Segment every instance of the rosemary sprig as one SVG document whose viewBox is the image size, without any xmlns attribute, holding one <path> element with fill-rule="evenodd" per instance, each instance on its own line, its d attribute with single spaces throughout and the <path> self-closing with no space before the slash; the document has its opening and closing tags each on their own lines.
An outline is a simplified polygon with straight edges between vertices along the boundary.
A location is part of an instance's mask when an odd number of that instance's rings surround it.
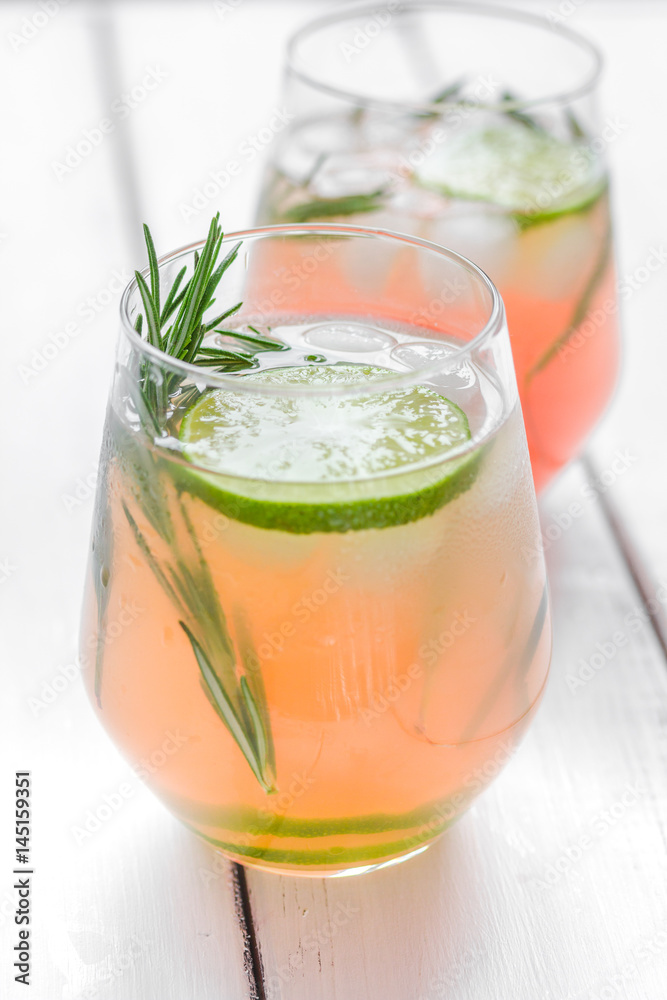
<svg viewBox="0 0 667 1000">
<path fill-rule="evenodd" d="M 224 274 L 238 256 L 240 242 L 234 246 L 219 264 L 223 235 L 217 213 L 210 225 L 207 240 L 201 253 L 195 254 L 195 267 L 191 278 L 184 284 L 187 268 L 183 267 L 176 276 L 161 306 L 160 277 L 156 251 L 149 226 L 143 225 L 149 265 L 149 284 L 140 271 L 134 271 L 145 312 L 138 315 L 135 327 L 153 347 L 176 359 L 225 371 L 241 371 L 244 366 L 242 356 L 220 358 L 220 365 L 212 365 L 211 358 L 200 355 L 202 341 L 212 326 L 234 314 L 241 304 L 228 309 L 213 321 L 205 321 L 204 316 L 214 302 L 217 288 Z M 174 373 L 164 373 L 154 376 L 155 364 L 147 359 L 141 362 L 139 380 L 143 409 L 147 412 L 150 423 L 160 436 L 166 436 L 164 425 L 171 396 L 179 389 L 184 378 Z M 252 357 L 244 367 L 255 367 Z"/>
<path fill-rule="evenodd" d="M 611 228 L 606 229 L 597 259 L 580 297 L 577 302 L 569 322 L 563 333 L 551 345 L 526 374 L 525 379 L 526 386 L 539 374 L 566 345 L 586 318 L 591 307 L 595 296 L 601 286 L 606 274 L 613 247 Z"/>
<path fill-rule="evenodd" d="M 429 103 L 432 105 L 438 105 L 447 103 L 451 98 L 455 98 L 459 96 L 465 83 L 465 78 L 460 78 L 445 86 L 432 97 Z M 440 117 L 441 112 L 433 111 L 423 111 L 419 112 L 415 112 L 412 117 L 423 119 L 431 119 Z"/>
<path fill-rule="evenodd" d="M 520 123 L 531 130 L 543 132 L 545 131 L 541 124 L 533 117 L 516 109 L 512 108 L 503 112 L 506 116 Z M 514 103 L 518 101 L 517 96 L 511 91 L 506 89 L 502 92 L 501 97 L 502 102 L 507 103 Z"/>
<path fill-rule="evenodd" d="M 215 330 L 218 334 L 234 338 L 242 343 L 247 344 L 254 348 L 257 352 L 282 351 L 289 349 L 287 345 L 267 337 L 254 327 L 249 325 L 247 328 L 253 332 L 250 334 L 239 331 L 230 331 L 223 329 Z"/>
<path fill-rule="evenodd" d="M 150 359 L 142 359 L 134 373 L 124 366 L 121 370 L 119 388 L 132 402 L 145 440 L 119 426 L 116 453 L 130 488 L 122 506 L 134 540 L 145 561 L 174 608 L 192 650 L 205 694 L 238 746 L 265 793 L 275 792 L 275 764 L 268 708 L 251 638 L 246 627 L 240 627 L 240 610 L 231 608 L 237 637 L 231 634 L 212 574 L 204 557 L 181 491 L 168 488 L 165 478 L 169 465 L 156 445 L 167 435 L 166 425 L 174 399 L 181 413 L 195 402 L 201 391 L 181 374 L 169 372 Z M 223 329 L 218 331 L 241 347 L 202 346 L 206 334 L 238 312 L 241 302 L 207 320 L 223 276 L 236 259 L 241 246 L 239 242 L 220 260 L 223 237 L 218 214 L 212 220 L 205 245 L 195 256 L 192 276 L 185 282 L 187 268 L 181 269 L 161 302 L 158 260 L 150 230 L 144 225 L 150 279 L 135 271 L 144 311 L 137 317 L 136 330 L 168 357 L 224 372 L 239 372 L 257 367 L 256 353 L 285 349 L 285 345 L 266 337 L 252 326 L 249 333 Z M 102 570 L 98 592 L 98 649 L 95 684 L 97 697 L 101 700 L 102 664 L 108 590 Z M 110 560 L 109 538 L 94 554 L 102 569 Z M 104 518 L 105 539 L 110 533 L 109 517 Z"/>
<path fill-rule="evenodd" d="M 309 220 L 353 215 L 375 211 L 383 207 L 384 199 L 388 193 L 383 187 L 371 193 L 365 194 L 356 194 L 334 198 L 315 199 L 292 207 L 280 213 L 280 220 L 297 224 L 308 222 Z"/>
<path fill-rule="evenodd" d="M 587 134 L 572 110 L 568 109 L 566 112 L 566 116 L 572 138 L 579 140 L 587 138 Z"/>
</svg>

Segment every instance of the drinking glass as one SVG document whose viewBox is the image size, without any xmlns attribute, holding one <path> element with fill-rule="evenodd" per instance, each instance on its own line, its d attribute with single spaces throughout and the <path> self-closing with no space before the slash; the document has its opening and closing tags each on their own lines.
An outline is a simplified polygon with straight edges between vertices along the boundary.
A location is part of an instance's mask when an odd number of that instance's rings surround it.
<svg viewBox="0 0 667 1000">
<path fill-rule="evenodd" d="M 135 769 L 171 811 L 191 829 L 235 861 L 280 872 L 317 875 L 362 871 L 422 850 L 447 828 L 506 762 L 535 711 L 549 669 L 551 630 L 536 504 L 502 301 L 491 282 L 476 266 L 455 253 L 416 239 L 338 225 L 260 228 L 226 237 L 222 249 L 241 247 L 203 321 L 229 311 L 223 331 L 209 331 L 208 355 L 238 357 L 236 375 L 175 360 L 144 339 L 135 327 L 144 307 L 136 280 L 122 297 L 120 339 L 104 436 L 82 628 L 82 657 L 87 688 L 101 723 Z M 183 266 L 190 275 L 201 244 L 178 250 L 158 261 L 162 299 Z"/>
<path fill-rule="evenodd" d="M 343 9 L 311 22 L 292 38 L 288 51 L 283 103 L 294 120 L 275 140 L 259 206 L 257 222 L 297 223 L 325 219 L 408 233 L 460 251 L 487 271 L 501 292 L 506 309 L 536 487 L 540 490 L 579 450 L 611 396 L 619 366 L 619 338 L 605 148 L 623 131 L 622 123 L 599 123 L 597 89 L 601 66 L 600 54 L 588 41 L 564 27 L 518 11 L 469 3 L 411 0 Z"/>
</svg>

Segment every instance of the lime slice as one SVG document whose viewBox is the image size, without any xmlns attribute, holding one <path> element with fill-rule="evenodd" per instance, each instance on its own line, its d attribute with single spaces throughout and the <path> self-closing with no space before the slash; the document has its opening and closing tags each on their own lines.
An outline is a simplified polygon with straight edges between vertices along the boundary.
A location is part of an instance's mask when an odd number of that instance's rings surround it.
<svg viewBox="0 0 667 1000">
<path fill-rule="evenodd" d="M 529 225 L 565 214 L 584 210 L 596 201 L 606 186 L 605 177 L 578 145 L 562 142 L 541 129 L 527 127 L 509 119 L 506 124 L 471 128 L 455 132 L 439 145 L 418 170 L 418 178 L 421 184 L 451 198 L 488 202 L 515 215 L 520 224 Z"/>
<path fill-rule="evenodd" d="M 467 417 L 459 407 L 432 389 L 420 385 L 364 396 L 272 396 L 218 389 L 207 392 L 188 411 L 182 423 L 180 437 L 186 457 L 199 468 L 178 467 L 179 485 L 234 519 L 260 527 L 297 533 L 340 532 L 403 524 L 427 516 L 471 486 L 477 471 L 480 450 L 450 459 L 451 452 L 463 448 L 471 438 Z M 249 374 L 242 381 L 260 385 L 325 387 L 367 382 L 392 374 L 385 369 L 355 363 L 271 369 Z"/>
</svg>

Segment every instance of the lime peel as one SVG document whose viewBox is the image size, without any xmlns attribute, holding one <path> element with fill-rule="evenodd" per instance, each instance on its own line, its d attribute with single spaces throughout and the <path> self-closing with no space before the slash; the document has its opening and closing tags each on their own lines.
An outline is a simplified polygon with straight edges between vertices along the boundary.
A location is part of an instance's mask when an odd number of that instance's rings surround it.
<svg viewBox="0 0 667 1000">
<path fill-rule="evenodd" d="M 454 134 L 426 159 L 418 171 L 418 179 L 421 184 L 453 199 L 484 202 L 510 212 L 522 228 L 592 207 L 607 188 L 606 179 L 590 161 L 590 156 L 580 144 L 565 143 L 541 129 L 529 129 L 519 123 L 508 123 L 502 125 L 485 125 Z"/>
</svg>

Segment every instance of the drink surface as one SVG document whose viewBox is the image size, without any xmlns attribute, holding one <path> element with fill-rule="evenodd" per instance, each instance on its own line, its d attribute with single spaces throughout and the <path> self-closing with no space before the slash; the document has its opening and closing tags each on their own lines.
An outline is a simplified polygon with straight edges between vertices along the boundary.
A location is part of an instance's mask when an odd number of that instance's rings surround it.
<svg viewBox="0 0 667 1000">
<path fill-rule="evenodd" d="M 616 379 L 619 356 L 616 295 L 607 178 L 595 146 L 571 117 L 571 135 L 552 137 L 537 120 L 521 113 L 493 114 L 463 109 L 446 119 L 414 114 L 386 116 L 366 110 L 297 123 L 282 140 L 277 162 L 267 177 L 258 215 L 258 223 L 337 221 L 407 233 L 456 250 L 477 263 L 493 279 L 505 302 L 536 487 L 541 488 L 575 455 L 609 399 Z"/>
<path fill-rule="evenodd" d="M 532 715 L 545 681 L 550 653 L 550 628 L 531 477 L 520 412 L 505 401 L 495 379 L 467 356 L 417 386 L 363 395 L 365 385 L 453 353 L 460 344 L 430 341 L 418 330 L 386 325 L 374 327 L 347 319 L 275 326 L 269 331 L 285 348 L 261 355 L 261 364 L 240 382 L 286 390 L 270 396 L 219 388 L 199 394 L 186 384 L 171 416 L 171 437 L 162 448 L 139 436 L 122 404 L 109 411 L 82 647 L 88 654 L 87 682 L 107 730 L 156 793 L 192 829 L 238 860 L 280 870 L 317 874 L 372 865 L 422 848 L 447 827 L 504 765 Z M 344 385 L 361 389 L 357 396 L 289 396 L 289 389 Z M 152 763 L 168 738 L 176 749 Z"/>
</svg>

